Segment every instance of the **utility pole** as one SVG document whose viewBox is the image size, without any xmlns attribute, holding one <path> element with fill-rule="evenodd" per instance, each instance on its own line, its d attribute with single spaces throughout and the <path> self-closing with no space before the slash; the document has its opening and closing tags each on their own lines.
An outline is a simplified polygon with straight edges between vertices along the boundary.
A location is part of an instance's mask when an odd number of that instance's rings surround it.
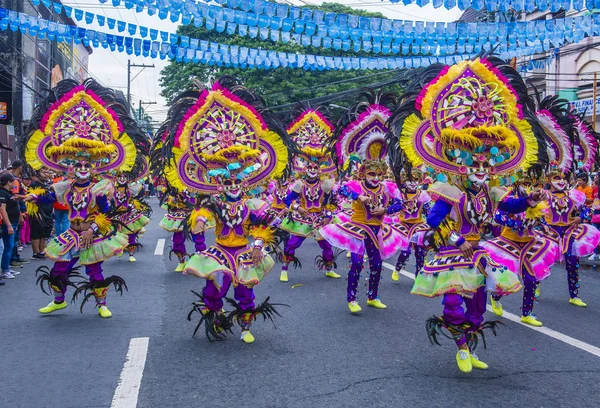
<svg viewBox="0 0 600 408">
<path fill-rule="evenodd" d="M 131 82 L 146 68 L 154 68 L 155 66 L 154 64 L 150 65 L 140 64 L 132 64 L 130 60 L 128 60 L 127 71 L 127 101 L 129 105 L 129 109 L 131 109 L 131 92 L 130 94 Z M 131 68 L 133 67 L 142 68 L 139 73 L 132 78 L 131 77 Z"/>
<path fill-rule="evenodd" d="M 157 104 L 157 102 L 143 102 L 141 99 L 139 102 L 139 110 L 138 119 L 140 120 L 144 119 L 142 117 L 142 105 L 150 105 Z"/>
<path fill-rule="evenodd" d="M 593 96 L 592 117 L 592 128 L 595 132 L 596 128 L 596 109 L 597 89 L 597 72 L 594 72 Z"/>
</svg>

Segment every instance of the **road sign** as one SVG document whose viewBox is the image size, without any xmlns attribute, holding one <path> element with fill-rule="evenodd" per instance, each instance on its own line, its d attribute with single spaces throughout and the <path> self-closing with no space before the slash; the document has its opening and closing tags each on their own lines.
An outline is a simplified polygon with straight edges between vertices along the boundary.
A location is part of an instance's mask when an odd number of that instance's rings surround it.
<svg viewBox="0 0 600 408">
<path fill-rule="evenodd" d="M 7 103 L 5 102 L 0 102 L 0 120 L 6 120 L 7 118 Z"/>
</svg>

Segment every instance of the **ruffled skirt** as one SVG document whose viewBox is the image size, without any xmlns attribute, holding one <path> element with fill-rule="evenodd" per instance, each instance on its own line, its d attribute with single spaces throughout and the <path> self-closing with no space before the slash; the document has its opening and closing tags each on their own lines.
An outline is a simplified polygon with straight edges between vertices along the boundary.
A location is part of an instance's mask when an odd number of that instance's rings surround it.
<svg viewBox="0 0 600 408">
<path fill-rule="evenodd" d="M 128 245 L 128 238 L 126 234 L 119 232 L 109 236 L 95 236 L 93 243 L 88 249 L 80 249 L 80 233 L 79 233 L 70 228 L 57 237 L 51 240 L 45 250 L 46 256 L 50 259 L 57 262 L 68 262 L 75 258 L 79 258 L 79 262 L 83 265 L 93 264 L 104 261 L 113 256 L 121 254 Z"/>
<path fill-rule="evenodd" d="M 183 273 L 188 275 L 192 275 L 212 281 L 219 288 L 222 286 L 225 274 L 231 277 L 234 286 L 241 285 L 251 288 L 256 285 L 266 277 L 273 268 L 275 263 L 271 256 L 263 252 L 262 260 L 258 266 L 254 266 L 252 259 L 252 248 L 248 246 L 233 248 L 221 246 L 217 244 L 203 251 L 192 256 L 186 264 Z"/>
<path fill-rule="evenodd" d="M 481 243 L 480 246 L 487 251 L 491 259 L 498 264 L 506 266 L 508 270 L 519 276 L 521 275 L 523 268 L 538 281 L 545 279 L 550 275 L 550 269 L 557 259 L 560 259 L 560 248 L 557 243 L 549 239 L 541 237 L 535 237 L 529 241 L 520 245 L 501 236 Z"/>
<path fill-rule="evenodd" d="M 486 251 L 480 249 L 475 251 L 472 260 L 465 259 L 460 250 L 456 248 L 442 248 L 430 262 L 426 263 L 422 271 L 417 274 L 411 293 L 422 296 L 431 298 L 448 294 L 457 294 L 471 299 L 480 287 L 485 286 L 487 292 L 500 295 L 505 295 L 514 293 L 521 289 L 521 283 L 516 275 L 509 272 L 507 268 L 496 263 L 490 258 Z"/>
<path fill-rule="evenodd" d="M 336 224 L 328 224 L 319 230 L 320 235 L 330 243 L 331 245 L 356 254 L 364 254 L 365 248 L 364 240 L 369 236 L 379 249 L 382 259 L 388 259 L 398 252 L 404 244 L 404 239 L 402 235 L 385 223 L 382 225 L 377 236 L 369 226 L 350 221 Z"/>
<path fill-rule="evenodd" d="M 166 214 L 162 219 L 159 224 L 159 226 L 168 232 L 178 232 L 182 231 L 184 226 L 183 221 L 188 217 L 188 212 L 182 211 L 180 212 L 171 212 Z"/>
<path fill-rule="evenodd" d="M 429 229 L 428 225 L 424 222 L 412 223 L 400 222 L 395 223 L 391 223 L 389 226 L 402 236 L 402 240 L 403 246 L 398 250 L 404 251 L 408 249 L 411 243 L 415 243 L 422 246 L 423 241 L 422 237 Z"/>
<path fill-rule="evenodd" d="M 123 228 L 122 232 L 126 234 L 137 233 L 141 231 L 151 220 L 146 216 L 140 212 L 136 211 L 132 211 L 127 213 L 120 216 L 119 219 L 127 228 Z"/>
<path fill-rule="evenodd" d="M 569 227 L 551 227 L 549 233 L 546 237 L 560 246 L 561 261 L 564 260 L 564 256 L 568 253 L 570 248 L 571 255 L 578 257 L 583 257 L 591 255 L 600 243 L 600 230 L 589 224 L 580 224 Z M 564 234 L 561 234 L 564 230 Z"/>
</svg>

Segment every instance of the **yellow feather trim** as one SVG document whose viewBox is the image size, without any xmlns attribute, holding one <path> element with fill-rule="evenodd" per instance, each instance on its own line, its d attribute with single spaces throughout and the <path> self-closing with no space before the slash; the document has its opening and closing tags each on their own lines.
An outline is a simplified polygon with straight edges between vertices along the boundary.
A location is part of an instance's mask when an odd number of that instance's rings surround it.
<svg viewBox="0 0 600 408">
<path fill-rule="evenodd" d="M 446 73 L 442 76 L 433 84 L 428 85 L 426 93 L 421 102 L 421 114 L 425 117 L 431 117 L 431 113 L 433 104 L 440 92 L 463 73 L 468 66 L 475 74 L 483 83 L 491 86 L 499 95 L 504 100 L 507 111 L 506 111 L 509 122 L 518 120 L 519 111 L 517 105 L 517 99 L 512 91 L 507 87 L 505 83 L 501 80 L 485 65 L 481 62 L 479 58 L 474 61 L 465 60 L 451 66 Z"/>
<path fill-rule="evenodd" d="M 311 120 L 315 122 L 328 136 L 332 135 L 334 130 L 331 125 L 327 123 L 314 111 L 309 111 L 304 115 L 302 119 L 293 124 L 287 131 L 291 135 L 297 132 L 301 128 L 305 126 Z"/>
<path fill-rule="evenodd" d="M 98 102 L 84 91 L 83 90 L 76 93 L 67 101 L 55 109 L 51 114 L 44 130 L 42 131 L 47 135 L 51 135 L 57 119 L 80 102 L 82 100 L 91 108 L 99 113 L 109 126 L 112 138 L 114 138 L 119 134 L 117 122 L 114 120 L 113 116 L 109 114 L 105 107 Z"/>
<path fill-rule="evenodd" d="M 334 212 L 338 209 L 337 208 L 336 206 L 332 204 L 329 204 L 325 206 L 326 211 L 333 212 Z"/>
<path fill-rule="evenodd" d="M 188 187 L 184 184 L 179 175 L 177 165 L 184 153 L 183 149 L 173 147 L 172 151 L 173 153 L 173 157 L 170 162 L 166 164 L 165 169 L 165 178 L 168 184 L 179 191 L 184 191 Z"/>
<path fill-rule="evenodd" d="M 137 150 L 135 145 L 133 141 L 127 133 L 122 133 L 117 137 L 116 142 L 120 144 L 124 151 L 124 156 L 123 163 L 120 165 L 119 170 L 120 171 L 126 172 L 131 170 L 135 164 L 137 155 Z"/>
<path fill-rule="evenodd" d="M 39 208 L 38 204 L 34 201 L 25 201 L 26 210 L 27 214 L 32 218 L 36 218 L 39 213 Z M 38 196 L 42 196 L 48 193 L 46 189 L 42 187 L 27 188 L 27 194 L 32 194 Z"/>
<path fill-rule="evenodd" d="M 301 152 L 306 155 L 310 157 L 312 157 L 321 158 L 325 156 L 325 150 L 324 148 L 320 149 L 316 149 L 306 146 L 301 149 Z"/>
<path fill-rule="evenodd" d="M 29 165 L 35 170 L 39 170 L 43 167 L 43 163 L 39 159 L 37 155 L 37 148 L 41 143 L 45 136 L 40 130 L 36 130 L 30 138 L 27 143 L 25 150 L 25 159 L 28 165 Z"/>
<path fill-rule="evenodd" d="M 276 162 L 276 163 L 272 172 L 267 178 L 278 178 L 282 177 L 290 159 L 289 156 L 289 152 L 287 147 L 281 138 L 278 134 L 272 131 L 268 131 L 261 137 L 269 144 L 270 144 L 274 151 L 274 157 L 270 158 Z"/>
<path fill-rule="evenodd" d="M 490 138 L 496 140 L 500 146 L 503 146 L 512 149 L 517 149 L 520 144 L 518 138 L 513 130 L 505 126 L 501 126 L 463 128 L 459 130 L 451 128 L 442 129 L 440 139 L 443 143 L 449 146 L 462 145 L 468 146 L 472 148 L 478 147 L 483 144 L 482 138 L 475 135 L 485 135 L 484 137 Z"/>
<path fill-rule="evenodd" d="M 196 209 L 192 211 L 188 220 L 188 224 L 192 232 L 195 233 L 204 232 L 202 231 L 197 231 L 198 223 L 199 219 L 202 218 L 206 219 L 205 226 L 206 227 L 214 223 L 214 216 L 209 210 L 202 208 Z"/>
<path fill-rule="evenodd" d="M 29 217 L 36 218 L 39 212 L 39 207 L 36 202 L 31 201 L 27 201 L 26 203 L 25 201 L 26 211 Z"/>
<path fill-rule="evenodd" d="M 110 233 L 112 225 L 110 221 L 106 215 L 99 213 L 94 216 L 93 222 L 98 226 L 99 230 L 99 231 L 102 235 L 106 235 Z"/>
<path fill-rule="evenodd" d="M 269 245 L 275 242 L 275 236 L 274 229 L 270 227 L 262 226 L 252 226 L 249 230 L 249 235 L 255 239 L 259 239 L 263 240 L 264 244 Z"/>
<path fill-rule="evenodd" d="M 108 158 L 118 149 L 112 144 L 106 146 L 103 142 L 94 140 L 75 137 L 72 138 L 67 140 L 62 145 L 56 146 L 49 146 L 46 151 L 49 156 L 75 156 L 83 151 L 87 152 L 93 159 Z"/>
<path fill-rule="evenodd" d="M 422 165 L 423 161 L 417 152 L 414 144 L 416 132 L 418 128 L 424 121 L 420 119 L 416 114 L 411 114 L 404 122 L 399 140 L 399 145 L 413 166 L 417 167 Z"/>
<path fill-rule="evenodd" d="M 526 211 L 526 218 L 529 219 L 540 219 L 544 217 L 548 212 L 548 208 L 549 208 L 548 204 L 544 201 L 543 201 L 539 203 L 534 207 L 529 207 Z"/>
<path fill-rule="evenodd" d="M 202 153 L 202 158 L 207 161 L 216 162 L 220 163 L 224 165 L 231 163 L 231 155 L 237 155 L 237 161 L 243 162 L 249 159 L 255 159 L 259 157 L 261 153 L 259 150 L 250 148 L 246 146 L 238 145 L 234 145 L 229 147 L 222 149 L 213 154 Z"/>
</svg>

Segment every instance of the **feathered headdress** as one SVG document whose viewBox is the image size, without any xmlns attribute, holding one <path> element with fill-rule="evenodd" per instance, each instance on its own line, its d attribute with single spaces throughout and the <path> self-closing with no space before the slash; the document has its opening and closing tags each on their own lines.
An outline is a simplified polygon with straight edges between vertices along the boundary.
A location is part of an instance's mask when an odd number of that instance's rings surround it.
<svg viewBox="0 0 600 408">
<path fill-rule="evenodd" d="M 483 165 L 493 177 L 512 173 L 521 168 L 527 169 L 537 161 L 538 143 L 530 125 L 524 115 L 520 92 L 525 92 L 524 99 L 528 99 L 525 86 L 520 76 L 512 68 L 496 59 L 477 58 L 460 62 L 452 66 L 436 65 L 425 71 L 409 88 L 391 119 L 392 132 L 388 136 L 395 173 L 403 165 L 419 166 L 423 164 L 440 175 L 437 179 L 443 179 L 449 176 L 467 176 L 473 168 Z"/>
<path fill-rule="evenodd" d="M 324 115 L 319 110 L 315 109 L 306 108 L 294 119 L 287 128 L 288 133 L 299 149 L 299 154 L 294 163 L 295 171 L 302 172 L 307 162 L 319 162 L 320 170 L 322 174 L 331 174 L 335 172 L 336 167 L 330 155 L 326 150 L 326 141 L 334 133 L 334 127 Z"/>
<path fill-rule="evenodd" d="M 92 79 L 86 79 L 82 85 L 73 80 L 65 80 L 60 82 L 41 103 L 35 111 L 25 136 L 20 142 L 24 159 L 35 171 L 45 167 L 59 171 L 67 171 L 76 160 L 85 159 L 92 163 L 97 174 L 114 170 L 130 171 L 135 167 L 138 150 L 147 152 L 148 140 L 128 113 L 125 102 L 117 98 L 113 90 L 102 86 Z"/>
<path fill-rule="evenodd" d="M 598 143 L 598 134 L 594 131 L 589 123 L 581 116 L 574 117 L 574 127 L 573 125 L 574 135 L 573 152 L 575 161 L 579 170 L 588 172 L 594 169 L 597 163 Z"/>
<path fill-rule="evenodd" d="M 197 100 L 190 106 L 188 99 L 180 100 L 179 109 L 171 109 L 166 123 L 161 126 L 166 135 L 161 142 L 163 149 L 171 145 L 170 152 L 165 152 L 170 158 L 166 166 L 165 175 L 169 184 L 180 191 L 187 189 L 191 191 L 206 194 L 213 194 L 221 191 L 221 183 L 226 179 L 243 180 L 243 188 L 247 191 L 266 183 L 269 178 L 283 175 L 289 163 L 290 157 L 288 149 L 289 141 L 284 129 L 276 124 L 267 125 L 263 117 L 274 118 L 274 115 L 262 116 L 255 107 L 264 108 L 264 101 L 249 90 L 238 85 L 229 77 L 223 77 L 211 89 L 202 91 Z M 183 114 L 181 107 L 186 108 Z M 270 112 L 263 110 L 266 115 Z"/>
<path fill-rule="evenodd" d="M 388 132 L 387 122 L 391 116 L 391 112 L 384 104 L 394 101 L 394 95 L 387 93 L 376 93 L 369 89 L 363 89 L 359 97 L 361 101 L 348 109 L 338 122 L 338 130 L 331 140 L 335 145 L 334 155 L 338 165 L 346 170 L 351 162 L 357 161 L 361 163 L 359 172 L 364 170 L 365 166 L 375 165 L 383 171 L 387 171 L 386 159 L 387 155 L 387 148 L 385 137 Z"/>
</svg>

